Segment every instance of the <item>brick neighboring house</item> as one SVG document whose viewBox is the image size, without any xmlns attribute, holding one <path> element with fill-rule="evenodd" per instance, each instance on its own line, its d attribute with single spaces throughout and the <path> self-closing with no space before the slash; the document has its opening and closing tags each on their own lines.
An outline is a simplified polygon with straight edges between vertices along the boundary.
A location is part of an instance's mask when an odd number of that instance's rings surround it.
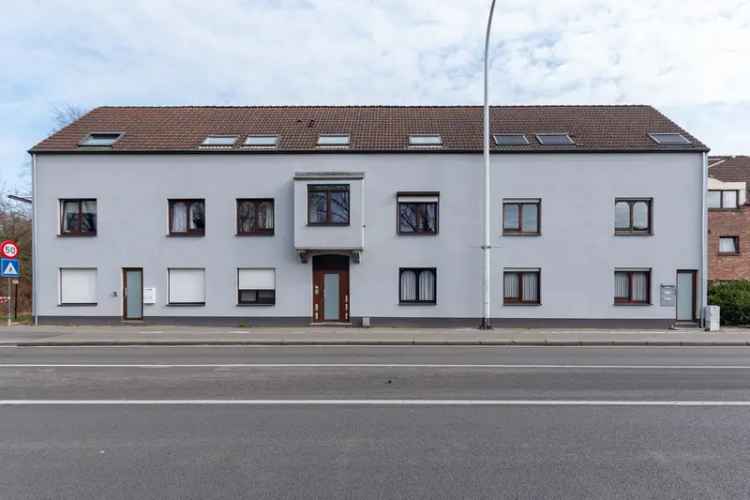
<svg viewBox="0 0 750 500">
<path fill-rule="evenodd" d="M 750 181 L 750 156 L 711 156 L 709 160 L 708 198 L 709 218 L 708 250 L 709 270 L 709 281 L 724 281 L 750 279 L 750 205 L 747 200 L 747 192 Z"/>
</svg>

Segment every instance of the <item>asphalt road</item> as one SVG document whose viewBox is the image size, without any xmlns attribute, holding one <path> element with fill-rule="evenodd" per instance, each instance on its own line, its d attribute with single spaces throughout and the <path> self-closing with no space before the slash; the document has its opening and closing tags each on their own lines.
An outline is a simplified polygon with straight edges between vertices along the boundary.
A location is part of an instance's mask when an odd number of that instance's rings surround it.
<svg viewBox="0 0 750 500">
<path fill-rule="evenodd" d="M 197 498 L 747 498 L 750 494 L 750 348 L 621 348 L 343 347 L 274 347 L 0 348 L 0 498 Z"/>
</svg>

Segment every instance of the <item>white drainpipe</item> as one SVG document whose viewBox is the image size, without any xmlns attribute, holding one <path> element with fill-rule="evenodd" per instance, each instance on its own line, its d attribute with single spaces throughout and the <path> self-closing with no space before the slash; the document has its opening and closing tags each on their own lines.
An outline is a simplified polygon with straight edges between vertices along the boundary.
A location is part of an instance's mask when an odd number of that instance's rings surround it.
<svg viewBox="0 0 750 500">
<path fill-rule="evenodd" d="M 37 234 L 38 224 L 37 207 L 38 203 L 37 188 L 38 180 L 36 154 L 31 154 L 32 164 L 32 308 L 33 322 L 34 326 L 38 326 L 39 322 L 38 313 L 38 250 L 38 238 Z"/>
<path fill-rule="evenodd" d="M 700 311 L 701 323 L 705 328 L 705 308 L 708 304 L 708 263 L 707 251 L 708 227 L 707 193 L 708 187 L 708 152 L 702 153 L 701 174 L 702 184 L 701 207 L 701 269 L 700 273 L 701 277 L 701 309 Z"/>
</svg>

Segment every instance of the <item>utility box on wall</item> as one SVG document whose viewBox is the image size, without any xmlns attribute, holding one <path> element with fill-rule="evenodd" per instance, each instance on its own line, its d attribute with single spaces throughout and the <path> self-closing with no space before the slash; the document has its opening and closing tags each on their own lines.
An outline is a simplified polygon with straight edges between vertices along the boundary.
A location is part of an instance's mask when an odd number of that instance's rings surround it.
<svg viewBox="0 0 750 500">
<path fill-rule="evenodd" d="M 720 330 L 720 306 L 710 305 L 706 307 L 704 312 L 705 322 L 705 330 L 713 332 Z"/>
</svg>

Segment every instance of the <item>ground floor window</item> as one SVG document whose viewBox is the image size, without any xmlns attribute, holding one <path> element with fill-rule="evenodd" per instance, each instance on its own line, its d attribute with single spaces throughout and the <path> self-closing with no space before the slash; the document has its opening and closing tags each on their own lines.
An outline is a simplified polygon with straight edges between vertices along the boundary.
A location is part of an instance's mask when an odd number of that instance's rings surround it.
<svg viewBox="0 0 750 500">
<path fill-rule="evenodd" d="M 436 304 L 436 268 L 401 268 L 399 271 L 399 302 L 402 304 Z"/>
<path fill-rule="evenodd" d="M 540 269 L 505 269 L 503 279 L 503 301 L 505 305 L 511 305 L 526 304 L 533 305 L 540 304 Z"/>
<path fill-rule="evenodd" d="M 173 268 L 168 270 L 168 303 L 171 305 L 205 305 L 205 269 L 199 268 Z"/>
<path fill-rule="evenodd" d="M 275 304 L 275 289 L 276 281 L 274 269 L 238 269 L 238 304 L 243 305 L 271 305 Z"/>
<path fill-rule="evenodd" d="M 650 269 L 617 269 L 615 272 L 615 295 L 614 300 L 615 304 L 650 304 L 650 293 L 651 273 Z"/>
<path fill-rule="evenodd" d="M 97 270 L 94 268 L 61 268 L 59 277 L 60 283 L 60 296 L 59 301 L 60 305 L 97 305 Z"/>
</svg>

